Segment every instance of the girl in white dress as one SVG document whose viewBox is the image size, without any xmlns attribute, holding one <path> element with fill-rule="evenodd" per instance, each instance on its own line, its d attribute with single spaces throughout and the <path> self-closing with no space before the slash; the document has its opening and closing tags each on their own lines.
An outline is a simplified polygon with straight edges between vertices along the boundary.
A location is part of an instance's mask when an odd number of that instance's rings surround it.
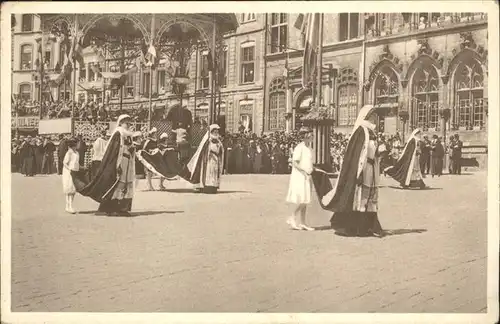
<svg viewBox="0 0 500 324">
<path fill-rule="evenodd" d="M 287 221 L 288 225 L 293 229 L 298 230 L 305 230 L 312 231 L 314 229 L 306 225 L 306 209 L 311 200 L 312 183 L 311 178 L 311 174 L 314 170 L 313 163 L 313 155 L 310 146 L 312 139 L 312 133 L 310 129 L 306 127 L 302 127 L 299 132 L 301 137 L 303 138 L 302 142 L 297 145 L 293 151 L 292 162 L 292 168 L 286 201 L 295 205 L 295 209 L 291 216 Z M 300 214 L 300 223 L 295 222 Z"/>
<path fill-rule="evenodd" d="M 79 154 L 76 149 L 77 149 L 77 143 L 75 139 L 71 139 L 68 144 L 69 148 L 65 155 L 63 162 L 62 183 L 63 187 L 63 191 L 66 196 L 66 212 L 73 214 L 77 213 L 73 208 L 73 202 L 76 190 L 71 173 L 71 171 L 79 171 Z"/>
</svg>

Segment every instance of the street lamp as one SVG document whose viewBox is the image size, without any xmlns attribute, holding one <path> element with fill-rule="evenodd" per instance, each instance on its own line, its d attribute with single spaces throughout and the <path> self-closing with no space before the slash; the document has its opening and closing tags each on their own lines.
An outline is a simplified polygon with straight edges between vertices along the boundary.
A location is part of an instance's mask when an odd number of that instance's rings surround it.
<svg viewBox="0 0 500 324">
<path fill-rule="evenodd" d="M 441 108 L 439 111 L 440 116 L 443 120 L 443 145 L 446 150 L 447 144 L 446 146 L 447 124 L 451 116 L 451 109 L 449 108 Z M 445 153 L 445 159 L 446 161 L 447 156 Z M 446 163 L 444 163 L 443 168 L 445 164 L 446 166 Z"/>
<path fill-rule="evenodd" d="M 403 110 L 399 111 L 399 117 L 402 122 L 403 122 L 402 139 L 403 143 L 405 143 L 405 136 L 406 128 L 406 124 L 409 118 L 409 112 L 406 110 Z"/>
</svg>

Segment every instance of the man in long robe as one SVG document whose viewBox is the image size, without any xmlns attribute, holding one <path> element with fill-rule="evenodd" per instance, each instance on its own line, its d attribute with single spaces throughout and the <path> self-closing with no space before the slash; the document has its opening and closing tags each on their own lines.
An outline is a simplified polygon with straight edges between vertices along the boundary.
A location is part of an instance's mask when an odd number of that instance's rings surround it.
<svg viewBox="0 0 500 324">
<path fill-rule="evenodd" d="M 420 129 L 415 129 L 411 135 L 400 157 L 397 161 L 394 166 L 389 167 L 384 170 L 384 174 L 391 176 L 394 180 L 398 181 L 403 188 L 418 188 L 422 189 L 426 188 L 421 171 L 420 158 L 421 152 L 419 143 L 421 131 Z"/>
<path fill-rule="evenodd" d="M 208 131 L 202 140 L 197 150 L 189 162 L 184 168 L 180 175 L 180 176 L 194 185 L 196 191 L 207 193 L 216 193 L 220 186 L 220 181 L 223 169 L 224 157 L 224 149 L 218 133 L 220 127 L 215 124 L 210 126 Z"/>
<path fill-rule="evenodd" d="M 160 136 L 160 140 L 156 149 L 150 152 L 145 150 L 141 150 L 136 153 L 137 158 L 148 171 L 160 177 L 160 188 L 164 190 L 163 182 L 165 179 L 170 180 L 178 179 L 177 178 L 181 171 L 181 167 L 179 162 L 178 153 L 176 149 L 176 143 L 173 136 L 168 136 L 165 132 Z"/>
<path fill-rule="evenodd" d="M 113 133 L 107 145 L 105 153 L 95 177 L 88 182 L 83 178 L 73 174 L 75 186 L 78 192 L 83 195 L 91 198 L 100 203 L 97 213 L 97 215 L 107 215 L 130 216 L 135 187 L 135 149 L 132 140 L 132 133 L 129 129 L 129 124 L 132 118 L 128 115 L 122 115 L 118 118 L 117 127 Z"/>
<path fill-rule="evenodd" d="M 378 219 L 378 202 L 379 160 L 378 145 L 376 139 L 374 120 L 376 116 L 372 105 L 367 105 L 361 109 L 348 144 L 335 187 L 333 187 L 326 173 L 316 168 L 312 174 L 313 183 L 319 197 L 321 208 L 334 212 L 330 222 L 337 235 L 350 236 L 383 236 L 384 234 Z"/>
</svg>

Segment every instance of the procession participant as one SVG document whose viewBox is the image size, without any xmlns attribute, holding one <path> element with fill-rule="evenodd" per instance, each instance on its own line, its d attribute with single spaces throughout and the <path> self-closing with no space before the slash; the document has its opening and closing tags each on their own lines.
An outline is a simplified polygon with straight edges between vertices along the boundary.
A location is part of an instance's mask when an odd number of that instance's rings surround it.
<svg viewBox="0 0 500 324">
<path fill-rule="evenodd" d="M 156 137 L 157 135 L 157 131 L 156 127 L 153 127 L 148 133 L 148 137 L 146 140 L 142 149 L 150 153 L 154 150 L 157 149 L 157 141 Z M 145 170 L 146 180 L 147 178 L 148 191 L 154 191 L 154 189 L 152 185 L 152 172 L 148 170 Z"/>
<path fill-rule="evenodd" d="M 340 170 L 340 173 L 334 188 L 332 185 L 327 174 L 317 168 L 312 174 L 313 182 L 320 201 L 321 208 L 334 212 L 330 222 L 337 235 L 350 236 L 373 236 L 382 237 L 384 234 L 378 218 L 378 187 L 380 175 L 378 145 L 376 139 L 375 127 L 376 117 L 373 105 L 366 105 L 360 111 L 351 136 L 350 136 Z"/>
<path fill-rule="evenodd" d="M 289 187 L 286 199 L 287 202 L 295 205 L 294 211 L 287 221 L 287 223 L 292 229 L 301 230 L 313 231 L 314 229 L 306 225 L 306 214 L 307 206 L 311 200 L 311 174 L 314 170 L 311 146 L 312 136 L 312 131 L 306 127 L 302 127 L 299 132 L 302 140 L 293 150 L 292 163 L 292 171 L 290 176 Z M 296 220 L 300 217 L 300 221 L 298 226 Z"/>
<path fill-rule="evenodd" d="M 77 148 L 77 141 L 74 139 L 70 139 L 68 142 L 68 150 L 65 155 L 63 162 L 62 181 L 63 191 L 66 197 L 66 204 L 65 211 L 74 215 L 76 212 L 73 207 L 73 203 L 76 190 L 75 185 L 73 179 L 72 172 L 78 172 L 80 164 L 79 163 L 79 154 Z"/>
<path fill-rule="evenodd" d="M 138 151 L 136 155 L 138 159 L 144 167 L 146 169 L 150 172 L 160 177 L 160 189 L 165 190 L 163 183 L 165 179 L 168 180 L 175 180 L 181 171 L 181 167 L 179 163 L 178 154 L 176 150 L 176 142 L 173 133 L 169 137 L 165 132 L 160 136 L 160 140 L 156 149 L 150 152 L 144 150 Z"/>
<path fill-rule="evenodd" d="M 419 144 L 419 137 L 421 133 L 421 129 L 415 129 L 411 135 L 400 157 L 397 161 L 394 166 L 389 167 L 384 170 L 384 173 L 390 176 L 400 183 L 401 187 L 406 188 L 418 188 L 422 189 L 426 188 L 421 171 L 420 164 L 420 158 L 421 152 Z"/>
<path fill-rule="evenodd" d="M 220 185 L 220 180 L 222 173 L 224 157 L 224 153 L 223 146 L 220 140 L 219 131 L 220 127 L 216 124 L 212 124 L 202 140 L 194 155 L 189 162 L 184 168 L 180 176 L 194 185 L 196 191 L 207 193 L 216 193 Z"/>
<path fill-rule="evenodd" d="M 54 163 L 54 153 L 56 149 L 55 145 L 50 138 L 46 137 L 44 141 L 43 147 L 44 149 L 44 153 L 42 161 L 42 174 L 51 174 L 53 173 Z"/>
<path fill-rule="evenodd" d="M 107 142 L 105 138 L 106 136 L 106 130 L 102 130 L 98 138 L 94 141 L 93 146 L 93 152 L 90 169 L 90 178 L 96 177 L 95 176 L 100 166 L 100 164 L 104 155 L 106 150 Z"/>
<path fill-rule="evenodd" d="M 445 151 L 440 139 L 439 139 L 437 135 L 433 135 L 435 136 L 433 141 L 431 154 L 432 158 L 432 167 L 431 165 L 432 176 L 433 178 L 436 174 L 439 178 L 442 174 L 443 168 L 443 160 L 445 153 Z"/>
<path fill-rule="evenodd" d="M 132 140 L 133 133 L 128 129 L 131 121 L 131 117 L 125 114 L 118 117 L 117 126 L 107 144 L 106 150 L 101 162 L 99 169 L 93 179 L 86 183 L 79 177 L 75 180 L 75 185 L 78 193 L 91 198 L 100 203 L 97 213 L 97 215 L 109 215 L 130 216 L 130 212 L 133 200 L 135 187 L 135 149 Z"/>
<path fill-rule="evenodd" d="M 64 134 L 60 134 L 59 137 L 59 142 L 57 150 L 58 154 L 58 174 L 61 175 L 62 175 L 63 167 L 63 160 L 68 149 L 67 140 Z"/>
</svg>

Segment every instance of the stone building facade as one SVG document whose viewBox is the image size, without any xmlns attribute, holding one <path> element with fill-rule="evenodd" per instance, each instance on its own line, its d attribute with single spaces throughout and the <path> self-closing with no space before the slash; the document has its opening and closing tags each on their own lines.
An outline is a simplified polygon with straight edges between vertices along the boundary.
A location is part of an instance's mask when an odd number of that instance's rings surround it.
<svg viewBox="0 0 500 324">
<path fill-rule="evenodd" d="M 323 81 L 322 104 L 330 108 L 336 120 L 335 129 L 340 132 L 349 132 L 353 125 L 360 107 L 365 104 L 372 104 L 376 107 L 379 118 L 379 129 L 387 134 L 402 133 L 408 134 L 416 127 L 422 128 L 425 133 L 444 135 L 444 117 L 449 109 L 450 116 L 446 123 L 446 131 L 459 134 L 468 146 L 487 144 L 487 72 L 487 16 L 482 13 L 373 13 L 366 14 L 350 13 L 324 14 Z M 285 25 L 288 30 L 288 52 L 279 49 L 266 55 L 267 79 L 265 101 L 265 131 L 271 131 L 279 129 L 293 128 L 294 123 L 307 108 L 311 99 L 311 92 L 301 87 L 301 71 L 304 42 L 304 35 L 294 25 L 298 14 L 289 14 Z M 275 115 L 281 116 L 276 123 Z"/>
<path fill-rule="evenodd" d="M 487 83 L 487 16 L 482 13 L 340 13 L 324 15 L 324 28 L 322 86 L 322 104 L 330 108 L 335 120 L 335 131 L 349 132 L 362 105 L 374 103 L 379 114 L 379 128 L 386 133 L 410 133 L 414 127 L 422 127 L 426 133 L 444 135 L 443 113 L 449 109 L 450 117 L 446 124 L 447 132 L 459 133 L 468 145 L 485 145 L 487 141 L 488 88 Z M 273 13 L 263 14 L 246 13 L 237 15 L 239 25 L 236 31 L 224 36 L 223 83 L 216 100 L 221 121 L 229 132 L 236 131 L 242 124 L 256 133 L 293 129 L 302 114 L 306 113 L 311 99 L 311 91 L 302 87 L 301 72 L 303 61 L 304 36 L 295 25 L 299 14 Z M 38 89 L 33 77 L 38 56 L 36 39 L 40 36 L 40 23 L 37 15 L 15 15 L 17 23 L 13 31 L 13 93 L 27 99 L 38 99 Z M 149 69 L 140 69 L 128 77 L 124 90 L 123 105 L 148 106 L 150 83 L 152 78 L 153 107 L 167 110 L 179 104 L 179 96 L 170 92 L 165 62 L 161 60 L 151 79 Z M 182 105 L 187 107 L 196 118 L 208 120 L 210 96 L 208 89 L 208 53 L 203 47 L 190 60 L 190 83 L 184 96 Z M 103 81 L 93 72 L 92 65 L 108 55 L 88 46 L 84 51 L 85 65 L 77 70 L 77 97 L 81 100 L 105 100 L 114 105 L 120 103 L 117 90 L 102 91 Z M 48 39 L 44 46 L 46 71 L 53 69 L 62 60 L 61 49 L 56 39 Z M 64 93 L 71 98 L 72 85 L 50 89 L 53 99 L 61 98 Z M 112 72 L 111 63 L 107 61 L 106 65 L 99 67 Z M 93 88 L 93 93 L 83 90 Z"/>
</svg>

